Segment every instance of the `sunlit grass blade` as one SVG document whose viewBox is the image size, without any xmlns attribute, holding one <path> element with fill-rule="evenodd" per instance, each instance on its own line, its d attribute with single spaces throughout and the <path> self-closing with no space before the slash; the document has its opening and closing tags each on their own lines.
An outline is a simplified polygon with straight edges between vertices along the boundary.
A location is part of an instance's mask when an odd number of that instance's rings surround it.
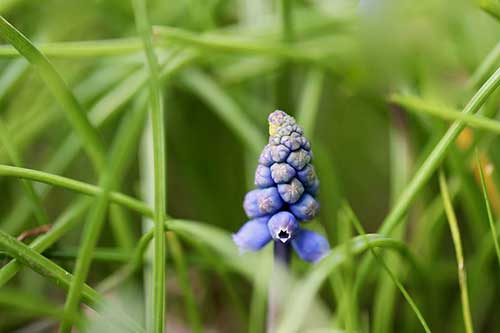
<svg viewBox="0 0 500 333">
<path fill-rule="evenodd" d="M 372 246 L 370 251 L 376 260 L 383 268 L 389 276 L 392 281 L 400 291 L 403 296 L 407 302 L 410 306 L 417 317 L 425 332 L 431 332 L 429 327 L 421 312 L 416 303 L 398 278 L 385 261 L 376 251 Z M 350 219 L 356 229 L 361 236 L 362 237 L 366 237 L 366 233 L 360 222 L 350 207 L 347 204 L 343 206 L 344 211 L 350 216 Z"/>
<path fill-rule="evenodd" d="M 390 234 L 399 223 L 420 191 L 424 186 L 439 166 L 444 158 L 447 152 L 460 133 L 465 127 L 464 121 L 456 121 L 450 127 L 425 160 L 399 196 L 390 212 L 383 221 L 379 231 L 382 234 Z M 463 114 L 475 114 L 481 107 L 500 84 L 500 68 L 498 68 L 469 101 L 462 111 Z M 359 271 L 356 282 L 356 290 L 358 294 L 372 264 L 372 258 L 367 257 L 361 265 Z"/>
<path fill-rule="evenodd" d="M 409 109 L 406 110 L 412 111 L 418 114 L 423 113 L 446 120 L 455 121 L 461 121 L 468 126 L 491 132 L 496 134 L 500 134 L 500 122 L 498 121 L 487 118 L 480 115 L 471 115 L 462 113 L 456 110 L 430 103 L 414 96 L 392 95 L 391 97 L 391 101 Z"/>
<path fill-rule="evenodd" d="M 167 216 L 166 212 L 167 206 L 166 149 L 166 141 L 165 114 L 162 104 L 162 98 L 159 75 L 159 66 L 152 42 L 152 30 L 149 22 L 146 3 L 146 0 L 133 0 L 134 15 L 137 28 L 142 40 L 143 46 L 147 61 L 147 71 L 149 75 L 152 131 L 154 168 L 154 191 L 155 195 L 154 214 L 154 234 L 153 287 L 152 308 L 153 312 L 151 329 L 157 333 L 162 333 L 165 329 L 166 292 L 165 283 L 166 276 L 165 257 L 166 246 L 165 245 L 165 233 L 164 222 Z"/>
<path fill-rule="evenodd" d="M 476 162 L 478 167 L 485 204 L 488 216 L 489 224 L 493 241 L 499 266 L 500 268 L 500 246 L 498 240 L 498 234 L 496 228 L 495 223 L 490 204 L 490 200 L 488 196 L 488 191 L 486 185 L 483 168 L 478 152 L 476 152 Z"/>
<path fill-rule="evenodd" d="M 117 132 L 113 145 L 109 159 L 109 163 L 107 167 L 101 174 L 99 182 L 102 190 L 96 200 L 95 205 L 87 217 L 84 228 L 78 258 L 75 265 L 74 278 L 70 287 L 65 304 L 65 312 L 70 313 L 76 312 L 80 297 L 81 289 L 85 282 L 92 259 L 92 252 L 99 238 L 109 204 L 111 190 L 117 186 L 124 176 L 131 152 L 136 147 L 146 114 L 146 107 L 137 107 L 123 120 Z M 71 327 L 71 323 L 65 320 L 61 323 L 60 332 L 68 332 Z"/>
<path fill-rule="evenodd" d="M 29 179 L 34 181 L 46 183 L 55 186 L 64 188 L 73 191 L 92 196 L 99 196 L 103 191 L 102 187 L 85 183 L 65 177 L 34 170 L 3 165 L 0 165 L 0 176 L 5 176 Z M 145 203 L 131 197 L 118 192 L 110 192 L 110 198 L 113 202 L 129 208 L 145 216 L 153 216 L 153 211 Z"/>
<path fill-rule="evenodd" d="M 289 292 L 290 300 L 287 304 L 287 310 L 277 331 L 292 333 L 301 331 L 301 326 L 306 318 L 308 310 L 313 302 L 314 298 L 321 286 L 327 279 L 331 272 L 337 269 L 346 262 L 347 258 L 345 246 L 350 246 L 353 255 L 357 255 L 373 247 L 380 247 L 395 250 L 406 257 L 409 261 L 413 262 L 412 256 L 404 243 L 378 234 L 368 234 L 364 236 L 359 236 L 352 239 L 349 244 L 342 244 L 331 250 L 331 253 L 321 260 L 317 265 L 313 266 L 309 273 L 301 280 L 294 284 L 295 287 Z"/>
<path fill-rule="evenodd" d="M 460 233 L 455 213 L 452 206 L 448 189 L 444 174 L 441 170 L 439 174 L 439 181 L 443 202 L 448 220 L 454 246 L 458 268 L 458 276 L 461 296 L 463 317 L 465 326 L 465 331 L 468 333 L 473 333 L 473 328 L 470 309 L 466 274 L 463 256 L 463 253 Z"/>
<path fill-rule="evenodd" d="M 0 15 L 0 36 L 7 41 L 14 47 L 33 65 L 64 110 L 71 124 L 79 135 L 89 156 L 98 169 L 104 168 L 104 146 L 101 141 L 99 134 L 92 126 L 88 120 L 83 109 L 67 85 L 48 60 L 31 42 L 14 27 L 2 17 Z"/>
<path fill-rule="evenodd" d="M 297 112 L 297 123 L 301 125 L 307 135 L 313 138 L 314 127 L 319 109 L 319 104 L 320 102 L 324 79 L 324 73 L 318 69 L 311 69 L 308 73 L 307 78 L 305 82 L 304 89 Z"/>
</svg>

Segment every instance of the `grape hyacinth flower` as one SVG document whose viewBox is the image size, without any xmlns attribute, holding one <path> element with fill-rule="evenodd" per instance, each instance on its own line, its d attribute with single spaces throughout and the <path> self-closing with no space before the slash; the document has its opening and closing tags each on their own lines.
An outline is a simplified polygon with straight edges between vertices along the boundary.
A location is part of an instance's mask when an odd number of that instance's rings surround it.
<svg viewBox="0 0 500 333">
<path fill-rule="evenodd" d="M 290 245 L 294 249 L 300 258 L 309 262 L 317 262 L 329 252 L 329 243 L 324 237 L 314 232 L 300 228 L 299 222 L 303 223 L 313 219 L 319 214 L 319 204 L 316 198 L 319 184 L 312 162 L 313 156 L 309 141 L 303 134 L 302 128 L 296 124 L 295 119 L 282 111 L 278 110 L 269 115 L 269 143 L 264 148 L 259 158 L 259 162 L 255 174 L 255 184 L 257 188 L 247 193 L 244 199 L 243 207 L 250 220 L 244 224 L 238 232 L 233 235 L 233 239 L 241 252 L 252 251 L 258 251 L 271 241 L 275 241 L 275 256 L 277 251 L 289 254 Z"/>
</svg>

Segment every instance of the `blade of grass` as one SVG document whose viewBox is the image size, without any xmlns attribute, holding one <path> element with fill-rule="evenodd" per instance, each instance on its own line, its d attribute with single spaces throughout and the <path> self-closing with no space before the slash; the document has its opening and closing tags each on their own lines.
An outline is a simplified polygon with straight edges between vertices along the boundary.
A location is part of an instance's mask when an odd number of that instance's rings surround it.
<svg viewBox="0 0 500 333">
<path fill-rule="evenodd" d="M 79 58 L 94 57 L 117 56 L 126 55 L 141 51 L 141 44 L 140 40 L 133 38 L 126 38 L 122 39 L 116 39 L 89 41 L 80 41 L 68 42 L 50 43 L 36 44 L 35 47 L 48 57 L 59 58 Z M 6 45 L 0 45 L 0 58 L 21 56 L 21 52 L 14 47 Z"/>
<path fill-rule="evenodd" d="M 458 111 L 430 103 L 413 96 L 394 95 L 389 99 L 393 102 L 405 107 L 410 111 L 417 113 L 424 113 L 446 120 L 457 121 L 461 121 L 468 126 L 488 131 L 496 134 L 500 134 L 500 122 L 478 115 L 465 114 Z"/>
<path fill-rule="evenodd" d="M 382 257 L 379 255 L 373 247 L 371 247 L 370 251 L 377 262 L 381 265 L 388 275 L 392 281 L 397 287 L 407 302 L 410 306 L 417 317 L 425 332 L 431 332 L 431 331 L 421 312 L 415 302 L 406 289 L 395 274 L 389 267 Z M 361 223 L 352 210 L 348 204 L 344 204 L 343 208 L 350 217 L 351 221 L 358 232 L 362 237 L 366 237 L 367 235 Z"/>
<path fill-rule="evenodd" d="M 444 158 L 447 152 L 460 133 L 465 127 L 464 121 L 456 121 L 450 127 L 414 175 L 401 194 L 391 210 L 384 220 L 378 231 L 382 234 L 390 234 L 399 223 L 407 211 L 409 207 L 419 192 L 427 182 L 439 166 Z M 500 84 L 500 67 L 493 74 L 474 95 L 462 111 L 463 114 L 474 114 L 479 110 L 486 100 L 496 89 Z M 372 257 L 366 257 L 366 259 L 361 263 L 356 281 L 356 293 L 358 296 L 362 285 L 372 265 Z"/>
<path fill-rule="evenodd" d="M 202 332 L 202 324 L 193 290 L 189 281 L 188 270 L 184 256 L 182 246 L 174 233 L 170 232 L 167 233 L 168 247 L 175 265 L 177 274 L 180 282 L 183 295 L 184 296 L 185 310 L 187 314 L 187 321 L 190 323 L 192 332 L 197 333 Z"/>
<path fill-rule="evenodd" d="M 102 190 L 96 199 L 95 205 L 92 211 L 88 214 L 83 232 L 79 253 L 79 257 L 75 265 L 74 279 L 70 287 L 65 304 L 65 313 L 71 313 L 76 312 L 80 298 L 81 290 L 88 273 L 92 259 L 92 252 L 97 243 L 107 211 L 111 190 L 120 182 L 124 175 L 129 157 L 135 145 L 138 141 L 140 132 L 143 125 L 147 109 L 140 102 L 138 107 L 133 109 L 131 114 L 122 121 L 115 138 L 109 159 L 109 166 L 102 173 L 99 182 Z M 71 328 L 71 322 L 65 320 L 61 322 L 60 332 L 69 332 Z"/>
<path fill-rule="evenodd" d="M 45 210 L 42 203 L 41 199 L 35 190 L 31 182 L 26 180 L 22 180 L 23 188 L 27 197 L 29 198 L 38 226 L 43 225 L 49 224 L 49 219 Z M 14 165 L 19 167 L 23 165 L 20 154 L 19 153 L 14 145 L 10 140 L 10 134 L 1 117 L 0 118 L 0 141 L 3 145 L 11 161 Z"/>
<path fill-rule="evenodd" d="M 411 261 L 413 261 L 412 256 L 404 243 L 378 234 L 368 234 L 365 236 L 359 236 L 350 240 L 350 244 L 341 244 L 330 251 L 332 252 L 315 265 L 311 270 L 304 278 L 296 283 L 293 289 L 289 292 L 290 300 L 287 304 L 287 310 L 276 332 L 286 332 L 291 333 L 296 332 L 300 332 L 301 326 L 313 301 L 315 296 L 323 283 L 333 271 L 337 269 L 344 264 L 347 259 L 345 246 L 350 246 L 353 255 L 357 255 L 373 247 L 380 247 L 395 250 L 404 255 Z"/>
<path fill-rule="evenodd" d="M 101 141 L 99 134 L 92 126 L 88 120 L 83 109 L 62 78 L 43 54 L 20 32 L 0 15 L 0 36 L 8 42 L 20 52 L 33 66 L 44 81 L 64 110 L 71 124 L 79 135 L 88 154 L 94 164 L 101 170 L 104 166 L 104 146 Z"/>
<path fill-rule="evenodd" d="M 70 230 L 77 225 L 79 219 L 88 208 L 91 202 L 88 198 L 84 198 L 84 200 L 80 200 L 68 207 L 64 213 L 56 220 L 51 228 L 48 232 L 37 238 L 29 245 L 30 248 L 39 253 L 44 251 L 51 246 Z M 3 266 L 0 270 L 0 287 L 7 283 L 23 266 L 15 259 Z"/>
<path fill-rule="evenodd" d="M 165 255 L 165 233 L 164 222 L 166 218 L 167 201 L 166 176 L 166 142 L 165 114 L 162 104 L 162 97 L 160 87 L 159 72 L 159 68 L 156 56 L 154 52 L 152 41 L 152 30 L 148 18 L 146 0 L 134 0 L 132 1 L 137 29 L 141 37 L 147 61 L 147 67 L 149 75 L 150 91 L 150 99 L 153 145 L 154 171 L 154 190 L 155 194 L 154 217 L 154 251 L 153 274 L 153 295 L 152 299 L 153 305 L 153 322 L 151 327 L 154 332 L 161 333 L 165 331 L 165 320 L 166 294 L 165 283 L 166 278 Z"/>
<path fill-rule="evenodd" d="M 475 87 L 479 87 L 494 69 L 500 61 L 500 42 L 498 42 L 492 50 L 488 54 L 481 63 L 476 69 L 469 79 L 468 86 L 471 88 Z"/>
<path fill-rule="evenodd" d="M 482 189 L 489 222 L 490 229 L 493 240 L 496 253 L 499 266 L 500 268 L 500 246 L 498 240 L 498 235 L 489 201 L 488 193 L 485 180 L 483 169 L 479 155 L 479 152 L 476 151 L 476 161 L 478 168 L 480 176 Z"/>
<path fill-rule="evenodd" d="M 165 42 L 169 44 L 174 43 L 196 48 L 206 52 L 210 51 L 214 52 L 269 56 L 274 57 L 298 61 L 315 63 L 321 65 L 321 58 L 324 56 L 333 52 L 339 52 L 342 44 L 339 39 L 339 45 L 335 48 L 325 47 L 323 42 L 318 46 L 319 42 L 313 47 L 304 47 L 305 43 L 294 44 L 290 46 L 278 41 L 267 41 L 263 42 L 254 38 L 229 36 L 215 33 L 211 33 L 203 35 L 198 35 L 182 29 L 163 26 L 154 26 L 154 33 L 156 40 Z"/>
<path fill-rule="evenodd" d="M 37 316 L 47 317 L 60 320 L 64 318 L 64 313 L 57 305 L 35 296 L 31 293 L 27 293 L 22 291 L 3 288 L 5 289 L 0 290 L 0 304 L 6 306 L 10 309 L 16 309 L 23 312 Z M 81 330 L 83 322 L 80 317 L 72 317 L 71 319 Z"/>
<path fill-rule="evenodd" d="M 98 196 L 102 194 L 103 189 L 99 186 L 92 185 L 65 177 L 34 170 L 3 165 L 0 165 L 0 176 L 5 176 L 29 179 L 34 181 L 41 182 L 60 187 L 91 196 Z M 153 211 L 144 203 L 134 198 L 118 192 L 110 192 L 110 200 L 113 202 L 129 208 L 145 216 L 152 217 Z"/>
<path fill-rule="evenodd" d="M 180 78 L 183 84 L 187 86 L 192 92 L 200 96 L 227 125 L 248 149 L 258 156 L 265 143 L 263 134 L 259 130 L 248 118 L 248 117 L 234 101 L 230 96 L 226 94 L 220 86 L 207 75 L 197 69 L 192 69 L 184 71 Z"/>
<path fill-rule="evenodd" d="M 313 68 L 308 72 L 298 110 L 297 115 L 297 123 L 301 125 L 304 130 L 304 133 L 309 133 L 310 137 L 314 132 L 314 126 L 319 108 L 319 104 L 323 87 L 324 75 L 320 69 Z"/>
<path fill-rule="evenodd" d="M 444 174 L 441 169 L 439 176 L 439 181 L 443 202 L 448 220 L 454 246 L 458 268 L 458 275 L 461 297 L 463 318 L 465 326 L 465 331 L 468 333 L 472 333 L 473 329 L 468 295 L 467 286 L 466 270 L 465 269 L 460 233 L 455 213 L 452 206 L 450 197 Z"/>
</svg>

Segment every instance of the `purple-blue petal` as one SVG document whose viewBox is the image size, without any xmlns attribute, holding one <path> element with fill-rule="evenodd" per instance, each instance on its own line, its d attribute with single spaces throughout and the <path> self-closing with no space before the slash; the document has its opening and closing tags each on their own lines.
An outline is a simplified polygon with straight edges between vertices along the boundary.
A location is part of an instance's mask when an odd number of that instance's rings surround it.
<svg viewBox="0 0 500 333">
<path fill-rule="evenodd" d="M 302 229 L 296 236 L 292 241 L 292 245 L 299 257 L 304 260 L 310 262 L 317 262 L 327 255 L 330 251 L 330 247 L 328 242 L 326 238 L 319 234 L 312 231 Z"/>
<path fill-rule="evenodd" d="M 274 162 L 272 158 L 271 153 L 270 145 L 266 145 L 262 151 L 260 156 L 259 159 L 259 164 L 266 166 L 271 166 Z"/>
<path fill-rule="evenodd" d="M 267 224 L 269 220 L 269 216 L 267 216 L 248 221 L 240 228 L 238 232 L 232 235 L 232 238 L 238 247 L 241 253 L 252 251 L 257 251 L 261 249 L 272 239 L 270 234 L 268 228 Z"/>
<path fill-rule="evenodd" d="M 295 237 L 295 236 L 299 230 L 299 225 L 294 215 L 288 212 L 284 211 L 275 214 L 270 218 L 268 222 L 268 226 L 269 232 L 274 240 L 279 241 L 285 243 L 289 240 Z"/>
<path fill-rule="evenodd" d="M 305 193 L 299 201 L 289 206 L 290 210 L 295 216 L 298 220 L 303 221 L 307 221 L 312 219 L 318 215 L 319 211 L 319 204 L 314 197 L 307 193 Z"/>
<path fill-rule="evenodd" d="M 302 183 L 306 188 L 313 186 L 317 180 L 317 178 L 315 170 L 312 164 L 308 164 L 305 168 L 297 172 L 297 177 Z"/>
<path fill-rule="evenodd" d="M 291 152 L 289 155 L 287 159 L 287 163 L 289 164 L 297 170 L 301 170 L 311 161 L 311 157 L 310 152 L 307 151 L 303 149 L 299 149 L 299 150 Z"/>
<path fill-rule="evenodd" d="M 273 180 L 276 184 L 284 183 L 288 182 L 295 176 L 296 172 L 294 168 L 286 163 L 276 163 L 271 166 L 270 170 L 271 172 L 271 176 Z"/>
<path fill-rule="evenodd" d="M 276 187 L 269 187 L 269 188 L 253 190 L 247 193 L 245 197 L 243 206 L 246 213 L 249 218 L 254 218 L 259 217 L 277 212 L 284 204 L 282 200 Z"/>
<path fill-rule="evenodd" d="M 286 203 L 292 204 L 298 201 L 301 197 L 304 192 L 304 188 L 302 184 L 297 178 L 293 178 L 289 183 L 281 184 L 278 185 L 278 190 L 281 197 Z"/>
<path fill-rule="evenodd" d="M 258 187 L 263 188 L 273 186 L 275 185 L 272 177 L 271 176 L 271 170 L 269 167 L 262 165 L 258 165 L 255 174 L 254 184 Z"/>
<path fill-rule="evenodd" d="M 277 145 L 271 145 L 270 148 L 270 152 L 272 160 L 277 163 L 284 162 L 288 158 L 290 154 L 290 150 L 288 148 L 281 144 Z"/>
</svg>

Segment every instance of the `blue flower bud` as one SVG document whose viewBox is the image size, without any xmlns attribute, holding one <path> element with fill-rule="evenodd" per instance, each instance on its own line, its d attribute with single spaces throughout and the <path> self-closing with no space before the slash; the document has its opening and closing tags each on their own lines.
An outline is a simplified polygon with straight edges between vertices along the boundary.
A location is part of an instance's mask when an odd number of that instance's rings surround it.
<svg viewBox="0 0 500 333">
<path fill-rule="evenodd" d="M 316 172 L 315 171 L 314 167 L 310 164 L 308 164 L 305 168 L 297 172 L 297 177 L 302 183 L 306 188 L 313 186 L 317 180 Z"/>
<path fill-rule="evenodd" d="M 285 163 L 275 163 L 270 167 L 271 175 L 272 179 L 276 184 L 285 183 L 289 181 L 295 176 L 296 172 L 294 168 L 289 165 Z"/>
<path fill-rule="evenodd" d="M 270 216 L 266 216 L 260 218 L 254 219 L 247 222 L 242 226 L 238 232 L 232 235 L 232 238 L 238 247 L 241 253 L 249 251 L 257 251 L 264 247 L 271 239 L 267 223 L 268 223 Z"/>
<path fill-rule="evenodd" d="M 330 249 L 328 241 L 322 236 L 314 232 L 307 230 L 302 229 L 296 236 L 292 241 L 292 245 L 299 257 L 304 260 L 310 262 L 317 262 L 327 255 L 329 253 Z"/>
<path fill-rule="evenodd" d="M 298 201 L 304 192 L 304 188 L 302 184 L 297 178 L 293 178 L 290 183 L 280 184 L 278 186 L 278 190 L 281 197 L 286 203 L 292 204 Z"/>
<path fill-rule="evenodd" d="M 309 143 L 308 139 L 303 136 L 301 138 L 301 147 L 306 150 L 309 151 L 311 148 L 310 141 Z"/>
<path fill-rule="evenodd" d="M 273 135 L 275 136 L 270 136 L 269 139 L 269 144 L 272 145 L 279 145 L 281 142 L 281 136 L 277 135 Z"/>
<path fill-rule="evenodd" d="M 292 126 L 293 131 L 298 133 L 302 135 L 303 133 L 303 128 L 300 126 L 295 124 L 295 125 Z"/>
<path fill-rule="evenodd" d="M 303 149 L 301 149 L 290 153 L 286 161 L 297 170 L 302 170 L 311 160 L 311 156 L 309 152 Z"/>
<path fill-rule="evenodd" d="M 302 137 L 299 133 L 294 132 L 289 135 L 281 137 L 281 143 L 284 145 L 289 149 L 293 151 L 298 149 L 301 147 L 302 141 Z"/>
<path fill-rule="evenodd" d="M 319 204 L 309 193 L 305 193 L 299 201 L 294 204 L 289 206 L 290 211 L 301 221 L 307 221 L 312 219 L 318 215 L 319 211 Z"/>
<path fill-rule="evenodd" d="M 261 153 L 261 154 L 259 158 L 259 164 L 266 166 L 271 166 L 274 162 L 271 155 L 271 147 L 270 145 L 266 145 Z"/>
<path fill-rule="evenodd" d="M 319 181 L 317 178 L 314 183 L 311 185 L 305 188 L 306 192 L 310 194 L 314 197 L 316 197 L 318 192 L 319 186 Z"/>
<path fill-rule="evenodd" d="M 286 147 L 285 146 L 280 144 L 281 145 L 274 145 L 270 146 L 270 149 L 271 157 L 273 161 L 278 163 L 283 162 L 288 158 L 290 154 L 290 150 Z"/>
<path fill-rule="evenodd" d="M 276 187 L 269 187 L 271 188 L 259 189 L 253 190 L 247 193 L 245 197 L 243 206 L 246 213 L 249 218 L 254 218 L 259 217 L 277 212 L 284 204 L 282 200 Z"/>
<path fill-rule="evenodd" d="M 291 213 L 283 211 L 275 214 L 269 219 L 268 224 L 268 228 L 272 238 L 277 241 L 280 241 L 284 243 L 291 239 L 295 236 L 299 229 L 299 225 L 295 217 Z"/>
<path fill-rule="evenodd" d="M 281 137 L 280 138 L 284 136 L 288 136 L 292 134 L 293 130 L 293 126 L 287 125 L 289 126 L 280 127 L 277 132 L 277 136 Z"/>
<path fill-rule="evenodd" d="M 258 165 L 255 173 L 254 184 L 258 187 L 262 188 L 269 187 L 275 185 L 272 177 L 271 176 L 271 170 L 269 167 L 262 165 Z"/>
</svg>

